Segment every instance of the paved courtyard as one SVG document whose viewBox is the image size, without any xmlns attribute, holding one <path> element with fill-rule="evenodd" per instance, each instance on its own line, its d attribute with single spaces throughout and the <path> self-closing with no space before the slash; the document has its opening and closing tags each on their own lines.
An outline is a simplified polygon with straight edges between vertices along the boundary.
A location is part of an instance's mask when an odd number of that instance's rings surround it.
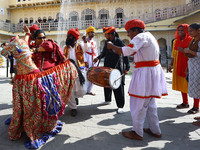
<svg viewBox="0 0 200 150">
<path fill-rule="evenodd" d="M 65 115 L 60 118 L 64 125 L 61 133 L 51 139 L 43 146 L 38 149 L 43 150 L 123 150 L 156 150 L 160 149 L 169 150 L 200 150 L 200 129 L 192 124 L 193 118 L 196 116 L 200 116 L 200 113 L 193 115 L 187 114 L 188 109 L 179 110 L 175 109 L 176 105 L 181 103 L 181 96 L 179 92 L 171 90 L 172 78 L 172 74 L 166 72 L 166 77 L 169 95 L 157 100 L 158 111 L 160 122 L 160 126 L 162 131 L 163 137 L 160 139 L 155 138 L 144 133 L 143 141 L 136 141 L 125 138 L 121 135 L 121 131 L 125 131 L 130 130 L 132 126 L 129 108 L 129 97 L 127 93 L 128 88 L 131 78 L 130 74 L 126 76 L 125 96 L 126 100 L 123 114 L 116 114 L 117 109 L 115 101 L 113 96 L 111 105 L 101 106 L 98 104 L 104 101 L 103 89 L 102 87 L 94 86 L 93 90 L 96 94 L 96 96 L 91 96 L 87 95 L 79 100 L 78 113 L 77 117 L 70 117 L 70 108 L 66 108 Z M 24 146 L 24 140 L 23 136 L 20 140 L 14 141 L 10 141 L 7 131 L 8 131 L 8 126 L 3 124 L 5 120 L 12 115 L 12 85 L 8 84 L 9 78 L 6 78 L 6 68 L 0 68 L 0 145 L 0 150 L 22 150 L 26 149 Z M 193 104 L 193 99 L 189 98 L 190 108 Z M 147 127 L 147 123 L 145 121 L 145 127 Z"/>
</svg>

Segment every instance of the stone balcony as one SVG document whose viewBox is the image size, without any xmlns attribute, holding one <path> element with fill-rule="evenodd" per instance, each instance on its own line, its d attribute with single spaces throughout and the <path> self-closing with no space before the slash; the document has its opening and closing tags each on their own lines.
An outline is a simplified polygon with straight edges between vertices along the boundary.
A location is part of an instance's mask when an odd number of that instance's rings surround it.
<svg viewBox="0 0 200 150">
<path fill-rule="evenodd" d="M 131 18 L 115 18 L 103 19 L 83 20 L 73 21 L 69 20 L 65 20 L 61 22 L 54 22 L 38 23 L 39 26 L 42 30 L 47 31 L 55 31 L 68 30 L 71 28 L 85 29 L 91 25 L 95 27 L 96 29 L 100 29 L 104 27 L 105 26 L 114 26 L 117 28 L 124 28 L 125 23 L 129 20 L 132 19 L 138 19 L 143 20 L 146 24 L 164 20 L 172 18 L 174 18 L 182 16 L 182 18 L 189 14 L 194 13 L 200 12 L 200 0 L 195 0 L 190 3 L 183 5 L 175 7 L 162 10 L 156 10 L 155 12 L 151 13 L 144 14 L 140 16 L 136 16 Z M 2 21 L 0 21 L 0 30 L 16 33 L 14 32 L 22 32 L 23 24 L 18 24 L 6 23 Z M 32 24 L 27 24 L 27 26 L 32 26 Z M 80 0 L 76 0 L 74 1 L 78 1 Z"/>
</svg>

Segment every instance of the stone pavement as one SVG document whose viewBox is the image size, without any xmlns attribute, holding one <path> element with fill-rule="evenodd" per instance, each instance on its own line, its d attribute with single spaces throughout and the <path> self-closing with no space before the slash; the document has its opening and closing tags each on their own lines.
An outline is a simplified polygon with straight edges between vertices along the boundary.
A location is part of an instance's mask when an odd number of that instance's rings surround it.
<svg viewBox="0 0 200 150">
<path fill-rule="evenodd" d="M 125 138 L 121 135 L 121 131 L 130 131 L 132 126 L 129 108 L 129 97 L 127 93 L 128 88 L 131 77 L 130 75 L 126 75 L 126 83 L 125 90 L 126 101 L 123 114 L 116 114 L 117 109 L 115 101 L 113 96 L 111 105 L 101 106 L 98 104 L 104 101 L 103 88 L 94 85 L 93 91 L 97 96 L 91 96 L 87 95 L 83 98 L 79 100 L 78 112 L 78 116 L 74 117 L 70 117 L 70 109 L 66 107 L 65 115 L 60 118 L 64 125 L 61 133 L 51 139 L 43 146 L 38 149 L 43 150 L 123 150 L 155 150 L 159 149 L 170 150 L 200 150 L 200 129 L 192 124 L 193 118 L 196 116 L 200 116 L 200 114 L 192 115 L 186 113 L 189 109 L 175 110 L 176 105 L 181 103 L 181 96 L 179 92 L 171 90 L 172 78 L 172 74 L 166 72 L 166 77 L 169 95 L 157 100 L 158 111 L 160 122 L 160 126 L 162 131 L 163 137 L 160 139 L 155 138 L 145 133 L 143 141 L 136 141 Z M 4 125 L 5 120 L 12 115 L 12 86 L 8 84 L 9 78 L 6 78 L 6 72 L 5 68 L 0 68 L 0 144 L 0 150 L 22 150 L 26 149 L 24 146 L 24 138 L 16 141 L 10 141 L 7 132 L 8 126 Z M 193 101 L 190 97 L 189 102 L 191 108 L 193 104 Z M 145 121 L 145 127 L 147 127 L 147 123 Z"/>
</svg>

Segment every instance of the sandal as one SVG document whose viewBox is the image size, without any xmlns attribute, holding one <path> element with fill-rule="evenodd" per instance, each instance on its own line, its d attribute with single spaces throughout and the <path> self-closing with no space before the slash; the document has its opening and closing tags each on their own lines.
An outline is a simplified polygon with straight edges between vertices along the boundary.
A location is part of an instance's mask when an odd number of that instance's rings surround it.
<svg viewBox="0 0 200 150">
<path fill-rule="evenodd" d="M 200 127 L 200 121 L 199 120 L 192 123 L 192 124 Z"/>
<path fill-rule="evenodd" d="M 90 95 L 95 96 L 96 94 L 92 92 L 88 93 L 85 94 Z"/>
<path fill-rule="evenodd" d="M 180 109 L 189 108 L 189 104 L 182 103 L 182 104 L 177 105 L 177 107 L 175 108 Z"/>
<path fill-rule="evenodd" d="M 194 107 L 187 112 L 187 113 L 191 114 L 195 114 L 199 112 L 199 109 Z"/>
<path fill-rule="evenodd" d="M 150 135 L 155 136 L 153 137 L 161 138 L 162 136 L 162 134 L 156 134 L 152 132 L 149 128 L 143 128 L 143 131 Z"/>
<path fill-rule="evenodd" d="M 194 117 L 195 120 L 200 120 L 200 117 Z"/>
</svg>

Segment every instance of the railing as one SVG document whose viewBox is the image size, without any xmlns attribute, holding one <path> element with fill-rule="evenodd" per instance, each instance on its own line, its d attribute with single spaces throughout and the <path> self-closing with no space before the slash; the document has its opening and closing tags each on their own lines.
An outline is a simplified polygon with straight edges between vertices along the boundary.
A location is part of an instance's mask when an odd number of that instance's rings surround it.
<svg viewBox="0 0 200 150">
<path fill-rule="evenodd" d="M 56 22 L 40 23 L 38 24 L 40 28 L 41 29 L 47 31 L 65 30 L 69 30 L 70 28 L 74 28 L 85 29 L 91 25 L 98 29 L 102 28 L 105 26 L 114 26 L 118 28 L 122 28 L 124 27 L 126 22 L 131 19 L 140 19 L 144 21 L 146 23 L 151 23 L 157 21 L 163 20 L 188 14 L 199 9 L 200 9 L 200 0 L 193 0 L 192 2 L 184 5 L 170 8 L 162 10 L 156 11 L 153 13 L 149 13 L 138 16 L 131 18 L 120 18 L 116 19 L 112 18 L 108 19 L 102 19 L 86 20 L 72 21 L 68 20 L 63 22 Z M 0 30 L 11 32 L 22 32 L 23 30 L 23 24 L 16 24 L 1 22 L 0 20 Z M 32 26 L 32 24 L 27 24 L 27 26 Z"/>
</svg>

